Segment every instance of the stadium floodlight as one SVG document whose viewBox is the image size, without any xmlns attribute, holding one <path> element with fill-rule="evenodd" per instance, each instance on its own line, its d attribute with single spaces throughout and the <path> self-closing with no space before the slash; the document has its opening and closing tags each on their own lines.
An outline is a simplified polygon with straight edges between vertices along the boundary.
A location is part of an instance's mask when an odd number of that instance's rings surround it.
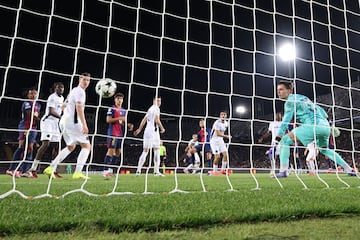
<svg viewBox="0 0 360 240">
<path fill-rule="evenodd" d="M 240 105 L 241 106 L 237 106 L 236 108 L 236 112 L 240 114 L 242 114 L 246 112 L 246 108 L 245 107 Z"/>
<path fill-rule="evenodd" d="M 294 60 L 296 56 L 296 50 L 294 45 L 290 43 L 286 43 L 280 47 L 278 51 L 278 54 L 282 60 L 287 62 L 290 61 Z"/>
</svg>

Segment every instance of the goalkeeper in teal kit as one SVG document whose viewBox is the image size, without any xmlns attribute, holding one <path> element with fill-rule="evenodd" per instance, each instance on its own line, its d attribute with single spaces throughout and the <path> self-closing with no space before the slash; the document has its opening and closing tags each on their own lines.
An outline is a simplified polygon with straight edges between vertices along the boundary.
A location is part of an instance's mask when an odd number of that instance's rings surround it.
<svg viewBox="0 0 360 240">
<path fill-rule="evenodd" d="M 287 171 L 289 166 L 290 146 L 293 145 L 297 140 L 305 146 L 314 141 L 320 152 L 332 160 L 338 164 L 336 165 L 343 167 L 344 171 L 351 176 L 356 176 L 356 173 L 352 169 L 342 158 L 339 154 L 328 148 L 330 134 L 331 132 L 331 128 L 327 119 L 327 114 L 323 108 L 313 103 L 310 99 L 303 95 L 297 94 L 292 94 L 292 84 L 288 82 L 280 82 L 277 86 L 277 94 L 280 99 L 286 100 L 284 107 L 284 114 L 281 126 L 277 138 L 280 143 L 280 172 L 275 176 L 282 178 L 289 176 Z M 288 125 L 293 118 L 301 125 L 285 135 Z"/>
</svg>

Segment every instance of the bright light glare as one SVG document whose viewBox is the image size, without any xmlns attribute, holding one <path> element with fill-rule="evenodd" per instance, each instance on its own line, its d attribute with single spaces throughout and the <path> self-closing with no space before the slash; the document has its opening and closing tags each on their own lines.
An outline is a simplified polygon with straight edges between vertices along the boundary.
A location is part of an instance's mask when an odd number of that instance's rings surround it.
<svg viewBox="0 0 360 240">
<path fill-rule="evenodd" d="M 242 114 L 246 112 L 246 108 L 243 106 L 237 106 L 236 108 L 236 112 L 240 114 Z"/>
<path fill-rule="evenodd" d="M 295 48 L 292 44 L 288 43 L 285 44 L 279 48 L 279 52 L 278 53 L 280 57 L 283 61 L 289 61 L 294 60 L 296 56 L 296 52 Z"/>
</svg>

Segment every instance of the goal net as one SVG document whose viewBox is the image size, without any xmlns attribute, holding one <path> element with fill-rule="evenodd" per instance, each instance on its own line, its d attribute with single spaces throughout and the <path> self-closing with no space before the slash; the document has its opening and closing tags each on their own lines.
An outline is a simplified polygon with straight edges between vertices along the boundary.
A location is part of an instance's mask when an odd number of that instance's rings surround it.
<svg viewBox="0 0 360 240">
<path fill-rule="evenodd" d="M 15 193 L 25 198 L 36 198 L 67 195 L 78 191 L 93 196 L 136 193 L 228 190 L 243 188 L 260 189 L 264 182 L 274 181 L 278 187 L 283 187 L 281 180 L 269 178 L 271 165 L 265 154 L 270 146 L 270 139 L 258 142 L 275 118 L 275 113 L 283 111 L 283 102 L 277 100 L 276 85 L 281 80 L 294 80 L 296 92 L 305 95 L 325 109 L 329 115 L 329 120 L 341 130 L 341 135 L 334 140 L 335 148 L 348 164 L 356 170 L 359 164 L 360 78 L 360 9 L 358 1 L 302 0 L 282 1 L 278 0 L 258 1 L 226 0 L 154 0 L 150 1 L 108 0 L 75 0 L 70 2 L 50 0 L 32 1 L 18 0 L 14 1 L 1 1 L 0 8 L 2 23 L 0 27 L 0 71 L 2 82 L 0 100 L 0 199 Z M 26 150 L 21 159 L 12 159 L 18 144 L 20 109 L 26 98 L 24 91 L 34 85 L 38 92 L 37 100 L 41 105 L 43 114 L 51 86 L 57 81 L 65 84 L 65 98 L 82 72 L 90 72 L 92 77 L 87 93 L 85 114 L 90 131 L 92 150 L 83 172 L 91 179 L 74 182 L 71 177 L 78 153 L 77 148 L 57 169 L 64 179 L 48 179 L 41 174 L 53 158 L 50 147 L 39 164 L 39 180 L 4 176 L 11 163 L 15 163 L 18 171 L 23 163 L 32 162 L 26 158 Z M 160 136 L 166 148 L 166 160 L 161 168 L 165 178 L 154 178 L 153 173 L 153 153 L 149 155 L 139 178 L 134 176 L 142 149 L 142 135 L 134 136 L 132 131 L 126 128 L 122 144 L 122 153 L 118 162 L 111 166 L 114 176 L 105 180 L 102 176 L 105 165 L 107 132 L 106 114 L 109 107 L 114 104 L 113 98 L 101 99 L 95 93 L 95 84 L 106 77 L 117 82 L 117 90 L 125 95 L 123 106 L 127 111 L 128 122 L 133 123 L 136 129 L 155 96 L 162 96 L 161 119 L 167 132 Z M 199 120 L 204 119 L 205 127 L 210 129 L 222 110 L 227 112 L 229 124 L 228 132 L 232 137 L 228 144 L 230 175 L 208 176 L 213 167 L 204 150 L 200 152 L 201 163 L 198 169 L 188 169 L 184 151 L 193 134 L 199 133 Z M 317 173 L 312 181 L 320 181 L 324 187 L 330 187 L 325 172 L 332 172 L 332 177 L 347 187 L 351 186 L 340 168 L 329 164 L 320 154 L 316 159 Z M 299 146 L 299 162 L 292 156 L 290 162 L 296 179 L 306 188 L 306 166 L 304 158 L 304 147 Z M 217 177 L 220 187 L 208 185 L 209 178 Z M 241 184 L 241 177 L 254 179 L 251 186 Z M 281 51 L 281 47 L 286 44 L 292 48 Z M 193 181 L 191 187 L 184 185 L 185 181 Z M 33 157 L 39 147 L 35 143 Z M 39 145 L 40 131 L 37 127 Z M 25 150 L 30 143 L 25 141 Z"/>
</svg>

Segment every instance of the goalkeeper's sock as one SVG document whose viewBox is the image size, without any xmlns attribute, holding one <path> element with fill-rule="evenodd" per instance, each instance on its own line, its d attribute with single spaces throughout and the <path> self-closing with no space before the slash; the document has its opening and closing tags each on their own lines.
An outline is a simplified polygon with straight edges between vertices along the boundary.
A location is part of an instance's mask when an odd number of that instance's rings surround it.
<svg viewBox="0 0 360 240">
<path fill-rule="evenodd" d="M 139 158 L 137 170 L 136 172 L 139 173 L 141 172 L 141 168 L 142 168 L 144 163 L 145 163 L 148 152 L 142 152 L 141 156 Z"/>
<path fill-rule="evenodd" d="M 57 165 L 63 161 L 71 152 L 66 146 L 65 148 L 60 151 L 56 158 L 52 161 L 50 165 L 54 170 L 56 172 Z"/>
<path fill-rule="evenodd" d="M 280 143 L 281 144 L 280 151 L 280 172 L 288 171 L 287 170 L 289 165 L 290 149 L 290 145 L 294 144 L 293 143 L 293 140 L 287 135 L 285 135 L 282 139 Z"/>
<path fill-rule="evenodd" d="M 331 149 L 319 149 L 320 153 L 324 154 L 326 156 L 330 159 L 332 160 L 342 167 L 343 167 L 345 172 L 348 173 L 352 172 L 352 168 L 346 163 L 338 153 Z"/>
<path fill-rule="evenodd" d="M 90 153 L 90 149 L 86 148 L 82 148 L 77 159 L 77 163 L 76 165 L 75 172 L 82 172 L 84 166 L 87 160 Z"/>
</svg>

